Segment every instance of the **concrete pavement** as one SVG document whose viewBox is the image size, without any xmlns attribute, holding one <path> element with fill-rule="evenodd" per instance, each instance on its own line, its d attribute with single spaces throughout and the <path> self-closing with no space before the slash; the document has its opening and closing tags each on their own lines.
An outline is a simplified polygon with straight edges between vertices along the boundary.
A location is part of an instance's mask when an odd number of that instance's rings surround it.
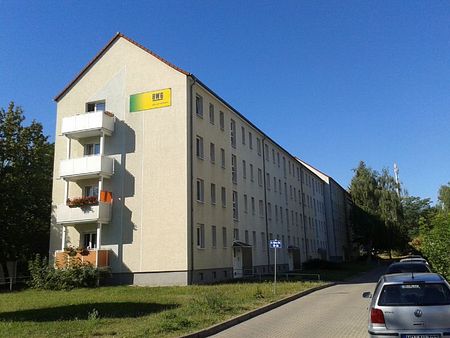
<svg viewBox="0 0 450 338">
<path fill-rule="evenodd" d="M 354 338 L 367 337 L 367 309 L 369 301 L 361 296 L 364 291 L 373 291 L 376 282 L 385 269 L 384 265 L 379 268 L 344 284 L 339 284 L 313 293 L 237 325 L 215 335 L 213 337 L 229 338 L 238 337 L 320 337 Z"/>
</svg>

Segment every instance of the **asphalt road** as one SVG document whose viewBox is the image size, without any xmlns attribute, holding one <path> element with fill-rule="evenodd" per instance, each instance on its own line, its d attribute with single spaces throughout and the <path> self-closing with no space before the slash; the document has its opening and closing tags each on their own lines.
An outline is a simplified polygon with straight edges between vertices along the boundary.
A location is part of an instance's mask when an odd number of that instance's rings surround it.
<svg viewBox="0 0 450 338">
<path fill-rule="evenodd" d="M 313 293 L 237 325 L 214 336 L 226 338 L 239 337 L 305 337 L 309 338 L 316 337 L 335 337 L 340 338 L 367 337 L 367 308 L 370 301 L 362 298 L 362 292 L 367 291 L 373 292 L 376 282 L 381 274 L 385 271 L 385 267 L 381 267 L 372 271 L 345 284 L 339 284 Z"/>
</svg>

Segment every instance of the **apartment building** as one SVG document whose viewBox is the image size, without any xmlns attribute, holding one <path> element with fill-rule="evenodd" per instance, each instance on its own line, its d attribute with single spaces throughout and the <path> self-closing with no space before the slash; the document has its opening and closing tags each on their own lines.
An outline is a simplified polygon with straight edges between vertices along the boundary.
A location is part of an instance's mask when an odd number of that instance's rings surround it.
<svg viewBox="0 0 450 338">
<path fill-rule="evenodd" d="M 110 268 L 116 282 L 144 285 L 181 285 L 225 280 L 249 274 L 274 272 L 274 249 L 267 247 L 270 239 L 280 239 L 283 247 L 277 251 L 278 271 L 299 269 L 303 261 L 315 258 L 330 259 L 330 243 L 326 214 L 325 183 L 316 172 L 295 158 L 194 76 L 170 63 L 134 41 L 118 33 L 63 91 L 56 97 L 57 113 L 50 250 L 57 267 L 66 265 L 68 248 L 84 248 L 75 253 L 81 260 L 90 262 L 96 266 Z"/>
<path fill-rule="evenodd" d="M 349 193 L 342 187 L 331 177 L 327 175 L 300 159 L 297 160 L 315 174 L 319 179 L 323 181 L 323 205 L 326 217 L 325 222 L 325 232 L 327 236 L 327 245 L 328 259 L 332 261 L 345 261 L 351 259 L 353 255 L 353 248 L 351 232 L 350 210 L 351 206 L 351 199 Z"/>
</svg>

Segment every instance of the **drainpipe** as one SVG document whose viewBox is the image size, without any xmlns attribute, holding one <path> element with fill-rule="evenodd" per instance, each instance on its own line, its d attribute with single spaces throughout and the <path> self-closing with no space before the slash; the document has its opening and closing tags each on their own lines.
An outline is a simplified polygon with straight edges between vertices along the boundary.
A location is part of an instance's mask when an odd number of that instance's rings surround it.
<svg viewBox="0 0 450 338">
<path fill-rule="evenodd" d="M 263 182 L 264 196 L 264 200 L 265 216 L 264 214 L 265 219 L 266 237 L 266 241 L 265 245 L 268 245 L 269 237 L 268 221 L 267 212 L 267 199 L 266 180 L 265 159 L 265 143 L 266 137 L 264 136 L 262 140 L 262 151 L 263 171 Z M 267 266 L 270 267 L 270 250 L 271 249 L 267 248 Z"/>
<path fill-rule="evenodd" d="M 189 120 L 190 122 L 188 138 L 189 136 L 189 145 L 190 153 L 188 158 L 190 158 L 190 219 L 190 244 L 191 260 L 190 269 L 189 284 L 193 285 L 194 277 L 193 279 L 194 269 L 194 222 L 193 189 L 193 87 L 196 82 L 196 78 L 190 74 L 190 78 L 194 81 L 190 84 L 190 102 L 189 113 L 190 111 Z"/>
<path fill-rule="evenodd" d="M 303 221 L 302 219 L 303 224 L 305 241 L 305 253 L 306 257 L 305 262 L 307 261 L 308 257 L 308 248 L 307 237 L 306 226 L 305 207 L 305 202 L 303 198 L 304 195 L 303 190 L 304 179 L 303 181 L 304 173 L 304 171 L 303 173 L 304 168 L 303 164 L 300 163 L 301 173 L 301 187 L 302 205 Z"/>
</svg>

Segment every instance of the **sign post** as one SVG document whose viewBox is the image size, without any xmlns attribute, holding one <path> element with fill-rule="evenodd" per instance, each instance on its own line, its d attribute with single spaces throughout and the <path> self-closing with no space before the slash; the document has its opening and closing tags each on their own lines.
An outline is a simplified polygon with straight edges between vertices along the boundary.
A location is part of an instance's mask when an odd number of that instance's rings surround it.
<svg viewBox="0 0 450 338">
<path fill-rule="evenodd" d="M 270 240 L 269 243 L 270 247 L 274 249 L 274 287 L 273 291 L 275 295 L 276 293 L 276 289 L 277 271 L 277 249 L 282 247 L 282 244 L 280 240 L 276 239 L 274 240 Z"/>
</svg>

